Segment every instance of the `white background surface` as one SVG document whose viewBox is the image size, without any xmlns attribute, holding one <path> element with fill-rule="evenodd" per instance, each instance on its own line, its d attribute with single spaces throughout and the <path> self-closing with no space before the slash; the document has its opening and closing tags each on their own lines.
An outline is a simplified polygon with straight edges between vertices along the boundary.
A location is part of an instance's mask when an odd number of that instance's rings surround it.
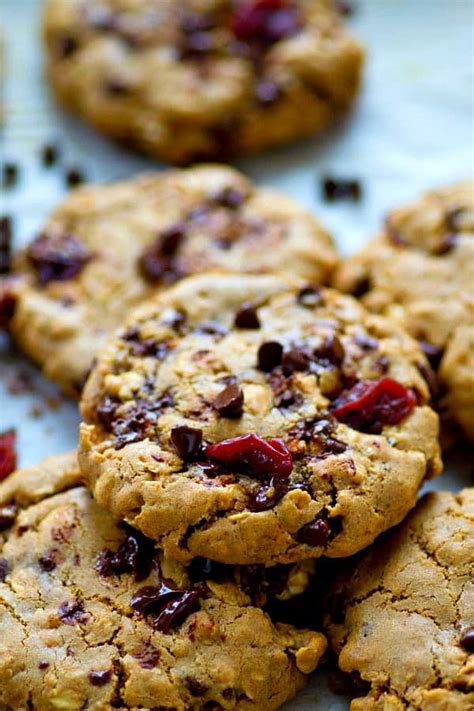
<svg viewBox="0 0 474 711">
<path fill-rule="evenodd" d="M 352 251 L 377 229 L 387 209 L 412 198 L 425 189 L 470 176 L 473 168 L 473 42 L 474 0 L 354 0 L 355 12 L 349 23 L 367 47 L 367 62 L 363 94 L 352 117 L 321 140 L 311 140 L 238 165 L 257 181 L 285 189 L 319 216 L 323 223 L 332 230 L 343 253 Z M 0 18 L 5 40 L 4 126 L 1 131 L 1 158 L 19 162 L 22 171 L 18 187 L 0 195 L 0 213 L 14 215 L 17 246 L 32 238 L 47 213 L 65 193 L 62 167 L 46 171 L 40 165 L 39 150 L 45 142 L 58 141 L 63 149 L 63 166 L 80 165 L 89 180 L 98 182 L 134 175 L 138 170 L 163 167 L 123 151 L 61 112 L 51 102 L 42 76 L 39 22 L 42 0 L 0 0 Z M 55 410 L 45 405 L 45 394 L 54 394 L 56 390 L 0 341 L 0 432 L 10 427 L 18 428 L 20 465 L 33 463 L 50 454 L 76 446 L 78 415 L 74 403 L 64 402 Z M 360 204 L 342 203 L 326 204 L 320 200 L 319 177 L 327 173 L 363 181 L 364 197 Z M 322 671 L 298 700 L 284 707 L 296 711 L 339 711 L 347 708 L 347 702 L 325 690 L 326 671 Z M 455 453 L 436 486 L 458 488 L 470 480 L 465 453 Z M 35 377 L 34 392 L 10 397 L 6 384 L 19 363 Z M 34 403 L 42 409 L 41 417 L 31 415 Z"/>
</svg>

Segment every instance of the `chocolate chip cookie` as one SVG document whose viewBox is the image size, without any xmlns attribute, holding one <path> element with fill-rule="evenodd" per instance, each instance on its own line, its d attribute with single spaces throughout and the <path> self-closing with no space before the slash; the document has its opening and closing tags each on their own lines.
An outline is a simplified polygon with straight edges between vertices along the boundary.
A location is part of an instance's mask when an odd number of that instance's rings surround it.
<svg viewBox="0 0 474 711">
<path fill-rule="evenodd" d="M 352 104 L 359 88 L 363 54 L 361 46 L 345 31 L 337 3 L 332 0 L 193 0 L 99 0 L 47 0 L 44 22 L 50 84 L 61 103 L 108 135 L 161 159 L 180 164 L 205 159 L 224 160 L 247 153 L 253 153 L 322 131 Z"/>
<path fill-rule="evenodd" d="M 351 711 L 402 711 L 406 709 L 419 709 L 423 711 L 470 711 L 474 706 L 474 489 L 470 488 L 456 495 L 449 493 L 428 493 L 400 527 L 383 539 L 347 568 L 333 588 L 330 614 L 327 618 L 327 629 L 339 658 L 341 670 L 354 674 L 369 685 L 366 696 L 352 701 Z"/>
<path fill-rule="evenodd" d="M 83 394 L 80 464 L 98 503 L 160 543 L 169 557 L 185 560 L 201 555 L 230 564 L 285 563 L 311 557 L 351 555 L 373 541 L 379 533 L 400 521 L 414 504 L 421 482 L 439 472 L 438 417 L 429 406 L 429 390 L 423 374 L 428 366 L 419 345 L 389 320 L 368 313 L 351 296 L 274 276 L 210 274 L 188 278 L 137 311 L 101 354 Z"/>
<path fill-rule="evenodd" d="M 449 429 L 454 423 L 470 440 L 474 439 L 474 183 L 466 182 L 428 193 L 418 200 L 389 214 L 382 232 L 355 256 L 342 265 L 336 276 L 335 286 L 361 297 L 364 305 L 373 311 L 386 314 L 400 322 L 411 334 L 421 342 L 439 377 L 437 405 Z"/>
<path fill-rule="evenodd" d="M 204 565 L 187 568 L 164 559 L 152 542 L 138 532 L 115 521 L 108 512 L 101 510 L 81 483 L 74 454 L 51 459 L 33 468 L 16 472 L 0 484 L 0 629 L 0 707 L 6 711 L 31 708 L 41 711 L 56 709 L 164 709 L 172 711 L 220 709 L 276 709 L 303 686 L 308 675 L 316 666 L 326 646 L 324 635 L 272 621 L 253 594 L 261 595 L 265 581 L 269 595 L 276 578 L 240 568 L 238 582 L 231 570 Z"/>
<path fill-rule="evenodd" d="M 147 175 L 134 180 L 103 186 L 92 186 L 77 190 L 59 207 L 27 250 L 15 256 L 12 276 L 5 282 L 0 307 L 0 321 L 6 322 L 16 343 L 42 367 L 46 375 L 60 384 L 66 392 L 77 394 L 96 353 L 110 331 L 121 324 L 128 310 L 152 294 L 187 274 L 214 269 L 263 272 L 285 270 L 303 278 L 318 282 L 327 281 L 336 263 L 336 253 L 330 238 L 313 217 L 288 198 L 272 190 L 256 188 L 241 174 L 227 167 L 204 166 L 187 170 Z"/>
</svg>

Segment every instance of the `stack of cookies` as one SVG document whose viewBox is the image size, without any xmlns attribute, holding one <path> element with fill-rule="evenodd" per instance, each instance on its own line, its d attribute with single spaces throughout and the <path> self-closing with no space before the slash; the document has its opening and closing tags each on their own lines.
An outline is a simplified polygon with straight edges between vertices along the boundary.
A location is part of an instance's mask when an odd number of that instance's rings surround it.
<svg viewBox="0 0 474 711">
<path fill-rule="evenodd" d="M 441 474 L 440 423 L 446 444 L 474 438 L 474 356 L 472 322 L 474 199 L 472 185 L 462 184 L 432 193 L 390 215 L 381 233 L 358 254 L 341 264 L 331 237 L 313 217 L 284 195 L 256 186 L 231 167 L 202 165 L 74 191 L 51 217 L 33 243 L 14 256 L 11 273 L 0 284 L 0 320 L 17 346 L 69 395 L 81 399 L 79 449 L 26 469 L 1 473 L 0 492 L 0 710 L 65 711 L 121 709 L 165 711 L 274 710 L 296 695 L 326 654 L 328 638 L 342 668 L 360 684 L 353 711 L 466 710 L 474 708 L 474 489 L 417 497 L 424 482 Z M 243 2 L 229 22 L 227 2 L 110 1 L 102 3 L 49 0 L 45 23 L 52 83 L 60 99 L 116 138 L 129 138 L 154 155 L 181 162 L 203 155 L 256 150 L 320 128 L 352 100 L 358 81 L 362 50 L 343 31 L 331 2 Z M 215 118 L 230 112 L 234 119 L 217 130 Z M 232 57 L 222 55 L 232 27 Z M 180 55 L 161 51 L 174 41 Z"/>
</svg>

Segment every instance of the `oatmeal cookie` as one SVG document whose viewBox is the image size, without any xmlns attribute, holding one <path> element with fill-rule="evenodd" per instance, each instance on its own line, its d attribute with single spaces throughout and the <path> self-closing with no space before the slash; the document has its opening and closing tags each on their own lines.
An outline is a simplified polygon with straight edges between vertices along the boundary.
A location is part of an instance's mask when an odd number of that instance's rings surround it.
<svg viewBox="0 0 474 711">
<path fill-rule="evenodd" d="M 474 183 L 466 182 L 428 193 L 418 200 L 389 214 L 382 232 L 356 255 L 343 264 L 336 274 L 335 287 L 360 296 L 364 305 L 374 312 L 385 314 L 396 320 L 421 342 L 439 377 L 437 404 L 447 424 L 456 423 L 470 440 L 474 440 Z"/>
<path fill-rule="evenodd" d="M 6 711 L 34 708 L 38 711 L 110 709 L 168 709 L 172 711 L 198 711 L 210 708 L 274 710 L 301 689 L 326 647 L 324 635 L 274 622 L 253 595 L 261 596 L 264 576 L 256 582 L 255 571 L 240 570 L 240 582 L 230 575 L 214 575 L 210 567 L 188 569 L 177 563 L 168 562 L 142 534 L 115 521 L 109 513 L 99 507 L 81 483 L 74 453 L 14 473 L 0 485 L 0 645 L 0 707 Z"/>
<path fill-rule="evenodd" d="M 336 263 L 336 253 L 331 239 L 312 216 L 286 197 L 272 190 L 254 187 L 243 175 L 227 167 L 205 166 L 193 169 L 146 175 L 134 180 L 103 186 L 85 187 L 74 192 L 59 207 L 30 246 L 14 258 L 12 275 L 4 284 L 4 298 L 0 300 L 0 321 L 8 321 L 10 332 L 17 344 L 43 368 L 46 376 L 58 382 L 67 393 L 77 394 L 95 355 L 111 330 L 122 324 L 127 311 L 160 289 L 188 274 L 214 269 L 263 272 L 284 270 L 317 283 L 327 281 Z"/>
<path fill-rule="evenodd" d="M 335 2 L 326 0 L 159 0 L 49 0 L 46 4 L 44 30 L 50 83 L 60 102 L 106 134 L 163 160 L 182 164 L 204 159 L 224 160 L 247 153 L 253 153 L 322 131 L 351 105 L 359 89 L 363 52 L 360 45 L 346 32 Z"/>
<path fill-rule="evenodd" d="M 327 623 L 327 630 L 339 658 L 341 670 L 357 675 L 370 686 L 366 697 L 355 699 L 350 706 L 352 711 L 401 711 L 405 709 L 425 711 L 470 711 L 474 706 L 474 489 L 470 488 L 457 495 L 439 492 L 427 494 L 400 527 L 384 538 L 346 569 L 333 587 Z"/>
<path fill-rule="evenodd" d="M 439 473 L 438 417 L 430 407 L 424 356 L 415 341 L 387 319 L 367 313 L 352 297 L 274 276 L 209 274 L 184 280 L 135 312 L 125 326 L 102 352 L 83 393 L 80 461 L 85 477 L 100 504 L 160 543 L 169 557 L 185 560 L 199 555 L 234 564 L 289 562 L 322 555 L 346 557 L 372 542 L 380 532 L 400 521 L 415 503 L 417 491 L 425 478 Z"/>
</svg>

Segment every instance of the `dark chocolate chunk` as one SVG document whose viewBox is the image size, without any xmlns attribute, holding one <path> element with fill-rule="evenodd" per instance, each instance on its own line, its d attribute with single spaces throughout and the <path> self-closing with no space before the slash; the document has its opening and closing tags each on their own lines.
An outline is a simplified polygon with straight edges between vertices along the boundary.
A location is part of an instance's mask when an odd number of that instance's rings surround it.
<svg viewBox="0 0 474 711">
<path fill-rule="evenodd" d="M 142 272 L 145 277 L 152 281 L 157 281 L 161 280 L 170 283 L 177 280 L 182 275 L 179 269 L 175 258 L 178 251 L 186 234 L 186 225 L 183 223 L 176 223 L 163 231 L 147 249 L 143 253 L 140 258 L 139 264 Z"/>
<path fill-rule="evenodd" d="M 146 618 L 149 625 L 158 632 L 169 633 L 171 629 L 181 624 L 190 614 L 198 609 L 200 598 L 203 592 L 200 588 L 188 589 L 177 589 L 171 581 L 162 579 L 159 586 L 146 586 L 138 590 L 131 600 L 130 605 L 133 610 Z"/>
<path fill-rule="evenodd" d="M 61 604 L 58 610 L 59 617 L 64 624 L 72 626 L 78 624 L 84 623 L 89 619 L 89 615 L 85 611 L 83 603 L 77 599 L 73 601 L 67 601 Z"/>
<path fill-rule="evenodd" d="M 57 162 L 59 158 L 60 153 L 59 149 L 57 145 L 52 143 L 44 145 L 41 150 L 41 161 L 43 165 L 48 168 L 54 166 Z"/>
<path fill-rule="evenodd" d="M 38 563 L 41 569 L 45 572 L 49 572 L 53 571 L 56 567 L 56 562 L 54 556 L 55 555 L 51 552 L 43 556 L 38 559 Z"/>
<path fill-rule="evenodd" d="M 18 180 L 19 173 L 19 169 L 17 164 L 13 162 L 7 162 L 2 165 L 2 186 L 5 188 L 9 188 L 13 187 L 17 184 Z"/>
<path fill-rule="evenodd" d="M 137 653 L 133 655 L 135 659 L 137 659 L 141 667 L 145 669 L 152 669 L 156 667 L 158 663 L 160 656 L 160 652 L 150 643 L 145 646 Z"/>
<path fill-rule="evenodd" d="M 12 230 L 12 221 L 10 216 L 5 215 L 0 217 L 0 274 L 5 274 L 9 272 L 11 267 Z"/>
<path fill-rule="evenodd" d="M 105 577 L 128 573 L 132 574 L 137 582 L 144 580 L 150 573 L 154 565 L 156 552 L 154 543 L 140 532 L 134 529 L 127 524 L 123 523 L 119 526 L 125 531 L 125 535 L 124 539 L 116 551 L 105 549 L 100 552 L 97 558 L 94 568 L 101 575 Z"/>
<path fill-rule="evenodd" d="M 259 329 L 261 325 L 256 309 L 253 305 L 248 303 L 244 303 L 240 308 L 235 317 L 234 323 L 237 328 L 244 329 Z"/>
<path fill-rule="evenodd" d="M 194 678 L 190 677 L 186 677 L 185 684 L 192 696 L 197 697 L 201 697 L 207 692 L 208 688 L 205 684 Z"/>
<path fill-rule="evenodd" d="M 213 406 L 222 417 L 237 419 L 241 417 L 243 413 L 243 409 L 244 397 L 242 389 L 235 383 L 230 384 L 219 393 L 213 402 Z"/>
<path fill-rule="evenodd" d="M 330 529 L 328 522 L 322 518 L 314 521 L 302 527 L 298 533 L 298 540 L 302 543 L 312 547 L 324 547 L 328 544 Z"/>
<path fill-rule="evenodd" d="M 112 675 L 112 670 L 108 670 L 100 671 L 90 671 L 88 675 L 89 680 L 92 685 L 98 687 L 103 686 L 109 683 L 111 679 Z"/>
<path fill-rule="evenodd" d="M 0 531 L 4 531 L 11 527 L 14 523 L 17 515 L 17 506 L 14 504 L 8 504 L 0 508 Z"/>
<path fill-rule="evenodd" d="M 82 184 L 85 180 L 84 174 L 79 168 L 75 167 L 70 167 L 72 168 L 67 169 L 65 176 L 67 186 L 70 188 L 76 187 Z"/>
<path fill-rule="evenodd" d="M 258 368 L 265 372 L 269 372 L 282 363 L 283 347 L 279 342 L 273 341 L 268 341 L 261 345 L 258 351 Z"/>
<path fill-rule="evenodd" d="M 308 367 L 309 360 L 307 354 L 302 350 L 295 348 L 293 348 L 284 352 L 281 363 L 284 371 L 290 373 L 297 371 L 305 371 Z"/>
<path fill-rule="evenodd" d="M 464 649 L 470 653 L 474 653 L 474 626 L 464 630 L 460 639 L 460 644 Z"/>
<path fill-rule="evenodd" d="M 322 184 L 322 190 L 324 199 L 331 202 L 339 200 L 351 200 L 355 202 L 359 201 L 361 199 L 362 193 L 361 183 L 356 179 L 347 179 L 331 177 L 323 177 Z"/>
<path fill-rule="evenodd" d="M 189 427 L 190 426 L 174 426 L 171 431 L 171 440 L 180 458 L 186 462 L 191 461 L 197 457 L 201 451 L 202 439 L 203 434 L 201 429 Z"/>
<path fill-rule="evenodd" d="M 44 660 L 43 660 L 38 663 L 38 669 L 40 670 L 44 670 L 48 669 L 50 665 L 48 661 Z"/>
<path fill-rule="evenodd" d="M 49 282 L 70 280 L 78 276 L 92 256 L 83 243 L 73 235 L 50 236 L 44 233 L 32 242 L 27 253 L 30 261 L 36 272 L 39 284 L 43 286 Z"/>
</svg>

